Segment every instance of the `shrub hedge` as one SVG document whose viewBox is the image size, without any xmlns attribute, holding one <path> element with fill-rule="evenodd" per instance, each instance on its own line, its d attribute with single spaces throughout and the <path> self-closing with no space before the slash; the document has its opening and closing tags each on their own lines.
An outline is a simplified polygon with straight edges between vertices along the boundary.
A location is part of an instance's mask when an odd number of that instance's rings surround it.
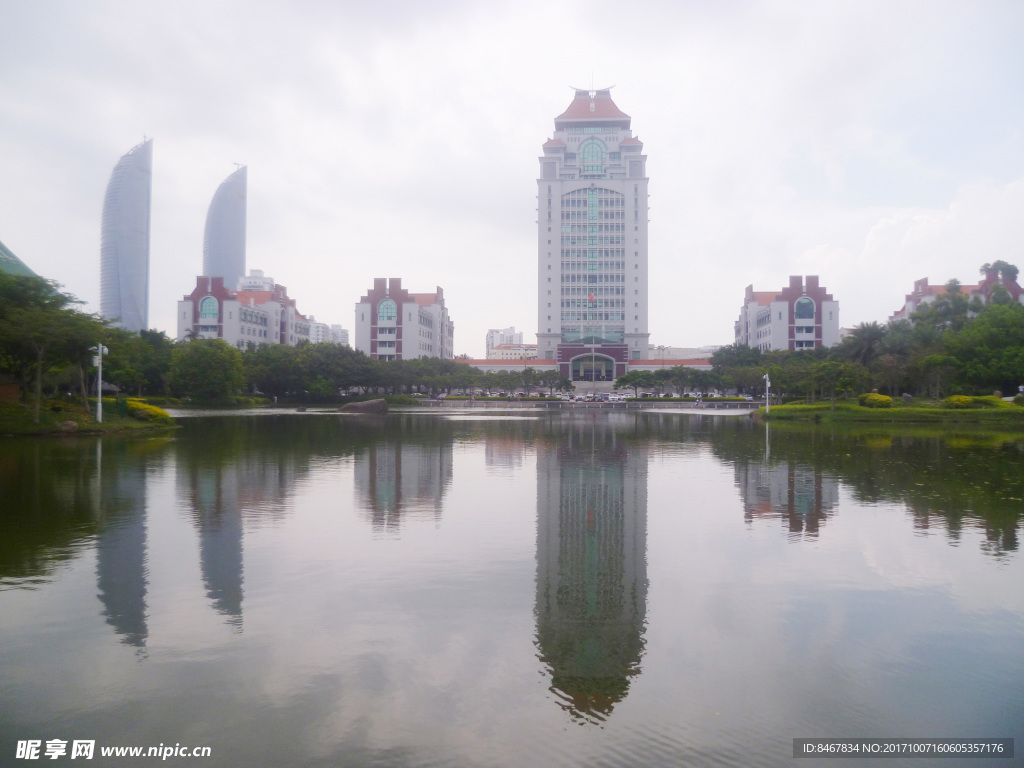
<svg viewBox="0 0 1024 768">
<path fill-rule="evenodd" d="M 865 393 L 858 396 L 858 401 L 861 406 L 871 408 L 891 408 L 893 403 L 892 397 L 875 393 Z"/>
</svg>

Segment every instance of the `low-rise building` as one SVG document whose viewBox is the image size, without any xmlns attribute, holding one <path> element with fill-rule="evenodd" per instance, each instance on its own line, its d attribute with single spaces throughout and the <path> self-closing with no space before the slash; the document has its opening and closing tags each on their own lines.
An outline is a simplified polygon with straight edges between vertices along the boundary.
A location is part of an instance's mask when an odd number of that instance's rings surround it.
<svg viewBox="0 0 1024 768">
<path fill-rule="evenodd" d="M 487 355 L 487 359 L 506 360 L 518 360 L 525 359 L 536 360 L 538 356 L 536 344 L 510 343 L 503 343 L 488 349 Z"/>
<path fill-rule="evenodd" d="M 355 307 L 355 348 L 374 358 L 383 360 L 412 359 L 423 357 L 453 358 L 453 339 L 454 327 L 444 302 L 443 290 L 438 286 L 434 293 L 412 293 L 404 289 L 399 278 L 376 278 L 373 286 Z"/>
<path fill-rule="evenodd" d="M 666 360 L 691 359 L 709 359 L 722 345 L 708 345 L 697 347 L 681 347 L 666 345 L 656 345 L 650 344 L 648 348 L 648 360 L 655 362 Z"/>
<path fill-rule="evenodd" d="M 833 346 L 839 343 L 839 305 L 819 282 L 819 276 L 809 275 L 804 278 L 792 275 L 788 286 L 777 292 L 757 292 L 752 285 L 747 287 L 739 318 L 735 324 L 735 344 L 767 350 L 803 350 Z"/>
<path fill-rule="evenodd" d="M 1003 274 L 999 269 L 988 269 L 984 274 L 984 279 L 976 285 L 958 284 L 959 293 L 967 298 L 978 297 L 986 304 L 996 286 L 1000 285 L 1015 302 L 1024 303 L 1024 291 L 1013 276 Z M 903 307 L 892 314 L 889 319 L 890 323 L 903 319 L 909 319 L 921 307 L 935 302 L 939 297 L 948 293 L 950 284 L 938 285 L 929 285 L 929 278 L 925 277 L 915 281 L 912 292 L 906 294 Z"/>
<path fill-rule="evenodd" d="M 177 340 L 195 338 L 219 338 L 240 349 L 261 344 L 284 344 L 294 346 L 301 341 L 310 339 L 310 321 L 296 310 L 295 300 L 288 297 L 286 288 L 270 281 L 268 290 L 229 290 L 224 285 L 224 278 L 199 276 L 192 293 L 178 302 L 177 323 Z"/>
</svg>

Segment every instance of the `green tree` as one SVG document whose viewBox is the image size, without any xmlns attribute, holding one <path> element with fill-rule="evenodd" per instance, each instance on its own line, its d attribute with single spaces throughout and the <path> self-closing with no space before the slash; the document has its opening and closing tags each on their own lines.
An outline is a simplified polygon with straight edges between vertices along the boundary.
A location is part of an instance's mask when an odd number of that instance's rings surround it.
<svg viewBox="0 0 1024 768">
<path fill-rule="evenodd" d="M 997 260 L 991 264 L 987 263 L 981 266 L 980 273 L 984 275 L 993 270 L 999 274 L 1002 280 L 1010 282 L 1015 282 L 1019 273 L 1018 267 L 1001 260 Z"/>
<path fill-rule="evenodd" d="M 862 323 L 853 328 L 842 344 L 839 351 L 853 362 L 863 366 L 868 366 L 879 353 L 886 334 L 886 328 L 873 321 L 869 323 Z"/>
<path fill-rule="evenodd" d="M 266 344 L 245 351 L 242 356 L 245 385 L 255 391 L 274 398 L 283 398 L 286 394 L 301 392 L 304 388 L 304 374 L 300 360 L 302 355 L 298 348 L 279 344 Z M 183 346 L 187 348 L 198 343 L 204 343 L 200 338 Z"/>
<path fill-rule="evenodd" d="M 625 388 L 632 389 L 635 397 L 637 397 L 639 388 L 652 389 L 657 383 L 652 372 L 647 371 L 633 370 L 619 377 L 615 380 L 613 385 L 615 389 Z"/>
<path fill-rule="evenodd" d="M 976 296 L 972 299 L 962 292 L 961 285 L 957 279 L 952 279 L 946 283 L 946 292 L 938 296 L 934 302 L 924 304 L 913 314 L 912 319 L 915 325 L 921 325 L 941 331 L 962 329 L 971 313 L 980 311 L 982 304 Z"/>
<path fill-rule="evenodd" d="M 737 344 L 721 347 L 712 354 L 710 361 L 714 369 L 752 366 L 757 367 L 762 365 L 763 352 L 758 348 Z"/>
<path fill-rule="evenodd" d="M 681 397 L 685 395 L 686 388 L 691 386 L 694 380 L 692 369 L 682 366 L 674 366 L 668 370 L 668 382 L 677 396 Z"/>
<path fill-rule="evenodd" d="M 969 322 L 963 330 L 949 335 L 946 346 L 950 356 L 956 360 L 956 366 L 965 384 L 981 389 L 986 388 L 1012 392 L 1020 382 L 1024 382 L 1024 306 L 1014 303 L 1005 305 L 991 304 Z"/>
<path fill-rule="evenodd" d="M 197 339 L 174 349 L 171 356 L 170 379 L 173 390 L 180 396 L 188 396 L 206 400 L 224 400 L 237 396 L 245 385 L 246 380 L 241 352 L 220 339 Z"/>
<path fill-rule="evenodd" d="M 957 371 L 958 365 L 957 359 L 949 355 L 933 354 L 924 356 L 915 362 L 923 378 L 926 387 L 933 397 L 937 399 L 941 398 L 945 392 L 948 385 Z"/>
<path fill-rule="evenodd" d="M 872 365 L 872 371 L 876 377 L 889 392 L 890 396 L 895 397 L 902 389 L 902 385 L 906 380 L 908 372 L 908 366 L 903 358 L 892 354 L 881 354 Z"/>
</svg>

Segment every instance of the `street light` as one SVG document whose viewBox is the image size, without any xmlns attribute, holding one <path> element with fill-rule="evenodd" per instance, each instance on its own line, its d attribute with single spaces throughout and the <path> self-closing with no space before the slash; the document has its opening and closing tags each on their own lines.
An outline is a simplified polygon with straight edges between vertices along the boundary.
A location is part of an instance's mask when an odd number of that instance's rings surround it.
<svg viewBox="0 0 1024 768">
<path fill-rule="evenodd" d="M 94 364 L 98 366 L 97 394 L 97 422 L 101 424 L 103 420 L 102 405 L 102 367 L 103 355 L 109 353 L 109 349 L 100 343 L 89 350 L 97 353 L 93 359 Z"/>
<path fill-rule="evenodd" d="M 765 382 L 766 392 L 766 415 L 770 413 L 770 382 L 769 375 L 767 372 L 763 377 Z"/>
</svg>

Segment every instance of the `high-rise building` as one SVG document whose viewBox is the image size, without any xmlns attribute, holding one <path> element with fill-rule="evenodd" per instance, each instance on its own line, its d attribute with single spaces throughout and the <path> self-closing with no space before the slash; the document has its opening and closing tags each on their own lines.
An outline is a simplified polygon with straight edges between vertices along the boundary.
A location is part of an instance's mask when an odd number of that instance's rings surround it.
<svg viewBox="0 0 1024 768">
<path fill-rule="evenodd" d="M 349 331 L 339 324 L 331 324 L 331 341 L 336 344 L 343 346 L 349 347 Z"/>
<path fill-rule="evenodd" d="M 106 191 L 103 209 L 101 237 L 101 314 L 126 330 L 137 332 L 148 328 L 148 300 L 152 167 L 152 138 L 135 146 L 119 160 L 112 173 Z"/>
<path fill-rule="evenodd" d="M 224 285 L 231 291 L 239 288 L 239 280 L 245 276 L 246 260 L 247 176 L 247 168 L 243 166 L 230 175 L 218 188 L 208 210 L 204 233 L 203 276 L 224 278 Z"/>
<path fill-rule="evenodd" d="M 515 327 L 512 326 L 504 329 L 488 329 L 485 341 L 486 357 L 491 359 L 493 350 L 500 345 L 523 345 L 523 332 L 516 332 Z"/>
<path fill-rule="evenodd" d="M 538 358 L 557 360 L 562 374 L 576 381 L 610 381 L 626 372 L 628 361 L 648 358 L 648 188 L 642 142 L 631 134 L 631 117 L 620 110 L 612 100 L 609 89 L 577 90 L 568 108 L 556 118 L 554 136 L 543 145 L 538 186 Z"/>
</svg>

